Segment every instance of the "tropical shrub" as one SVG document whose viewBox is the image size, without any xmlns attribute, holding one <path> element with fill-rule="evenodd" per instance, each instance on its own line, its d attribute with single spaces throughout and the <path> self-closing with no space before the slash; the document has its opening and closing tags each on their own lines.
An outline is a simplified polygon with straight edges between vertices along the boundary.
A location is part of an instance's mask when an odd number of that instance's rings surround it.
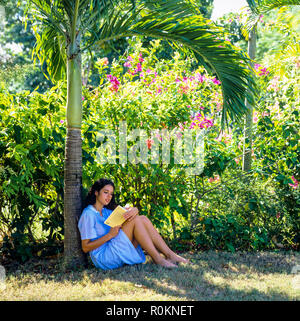
<svg viewBox="0 0 300 321">
<path fill-rule="evenodd" d="M 65 129 L 60 122 L 64 117 L 62 92 L 60 88 L 54 87 L 44 95 L 35 92 L 31 93 L 25 92 L 15 95 L 10 94 L 1 89 L 0 94 L 0 121 L 1 125 L 0 138 L 0 229 L 3 242 L 1 250 L 4 256 L 8 254 L 23 261 L 38 251 L 37 240 L 43 238 L 41 231 L 44 231 L 49 245 L 62 238 L 63 228 L 63 216 L 61 215 L 63 206 L 63 173 L 64 143 Z"/>
<path fill-rule="evenodd" d="M 115 181 L 117 201 L 121 204 L 130 203 L 139 208 L 140 214 L 148 216 L 163 235 L 177 249 L 197 248 L 202 249 L 214 248 L 224 250 L 252 250 L 273 249 L 279 246 L 295 249 L 299 249 L 299 152 L 298 114 L 299 90 L 299 76 L 297 67 L 291 68 L 292 74 L 285 78 L 274 78 L 266 68 L 257 65 L 261 96 L 254 117 L 254 136 L 253 171 L 247 175 L 240 171 L 242 152 L 242 128 L 237 124 L 230 123 L 227 132 L 220 132 L 220 116 L 222 105 L 222 96 L 218 79 L 195 64 L 193 57 L 184 57 L 176 53 L 171 60 L 155 59 L 160 42 L 154 41 L 145 49 L 138 41 L 120 60 L 109 62 L 107 58 L 99 59 L 96 64 L 99 74 L 100 83 L 96 88 L 85 87 L 83 93 L 83 197 L 95 179 L 108 176 Z M 1 253 L 23 261 L 34 255 L 42 255 L 61 250 L 59 243 L 63 238 L 63 177 L 66 83 L 60 83 L 44 94 L 24 92 L 12 95 L 2 88 L 0 92 L 1 125 L 0 138 L 0 210 L 2 246 Z M 175 145 L 182 140 L 189 129 L 194 139 L 200 133 L 204 133 L 204 169 L 194 175 L 189 175 L 187 169 L 192 166 L 186 162 L 176 162 Z M 171 135 L 169 159 L 163 164 L 161 144 Z M 121 148 L 125 146 L 128 152 L 127 162 L 123 162 Z M 126 141 L 122 146 L 122 131 L 126 123 Z M 139 137 L 137 130 L 143 130 L 143 136 Z"/>
</svg>

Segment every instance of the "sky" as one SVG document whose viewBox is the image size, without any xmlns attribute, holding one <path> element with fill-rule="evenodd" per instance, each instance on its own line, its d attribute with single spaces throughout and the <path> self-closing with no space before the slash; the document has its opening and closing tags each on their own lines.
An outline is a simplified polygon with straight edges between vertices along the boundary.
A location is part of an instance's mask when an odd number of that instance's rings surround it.
<svg viewBox="0 0 300 321">
<path fill-rule="evenodd" d="M 237 12 L 243 7 L 247 5 L 247 4 L 246 0 L 214 0 L 214 7 L 211 19 L 214 20 L 222 16 L 227 13 L 232 12 Z"/>
</svg>

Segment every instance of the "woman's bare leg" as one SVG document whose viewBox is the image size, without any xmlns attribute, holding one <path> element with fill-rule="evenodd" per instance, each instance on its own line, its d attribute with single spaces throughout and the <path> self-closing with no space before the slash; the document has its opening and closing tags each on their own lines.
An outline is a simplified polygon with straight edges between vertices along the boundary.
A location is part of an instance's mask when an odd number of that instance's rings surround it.
<svg viewBox="0 0 300 321">
<path fill-rule="evenodd" d="M 168 261 L 161 257 L 161 256 L 154 245 L 152 240 L 147 230 L 144 225 L 143 220 L 140 216 L 136 216 L 132 221 L 126 222 L 122 225 L 122 229 L 132 243 L 135 240 L 140 244 L 143 249 L 147 251 L 147 253 L 153 258 L 154 262 L 165 267 L 177 267 L 173 263 Z"/>
<path fill-rule="evenodd" d="M 142 218 L 144 225 L 146 228 L 156 248 L 161 252 L 171 261 L 176 263 L 178 262 L 189 263 L 189 261 L 173 252 L 167 245 L 161 236 L 155 228 L 150 220 L 145 216 L 140 216 L 140 218 Z"/>
</svg>

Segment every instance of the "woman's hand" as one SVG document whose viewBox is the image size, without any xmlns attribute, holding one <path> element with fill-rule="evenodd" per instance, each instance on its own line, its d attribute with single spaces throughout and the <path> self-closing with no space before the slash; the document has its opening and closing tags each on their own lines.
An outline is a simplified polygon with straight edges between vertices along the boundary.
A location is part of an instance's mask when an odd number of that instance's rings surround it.
<svg viewBox="0 0 300 321">
<path fill-rule="evenodd" d="M 113 238 L 118 235 L 119 231 L 121 227 L 120 224 L 119 226 L 111 227 L 110 231 L 107 233 Z"/>
<path fill-rule="evenodd" d="M 138 211 L 139 212 L 137 208 L 136 207 L 126 207 L 126 209 L 128 208 L 128 210 L 123 214 L 125 219 L 128 221 L 129 221 L 133 220 L 136 215 L 138 215 Z"/>
</svg>

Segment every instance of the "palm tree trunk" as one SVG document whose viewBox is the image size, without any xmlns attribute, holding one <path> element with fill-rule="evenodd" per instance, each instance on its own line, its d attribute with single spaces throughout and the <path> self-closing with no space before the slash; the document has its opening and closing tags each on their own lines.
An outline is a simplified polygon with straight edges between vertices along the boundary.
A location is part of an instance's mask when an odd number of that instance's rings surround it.
<svg viewBox="0 0 300 321">
<path fill-rule="evenodd" d="M 252 158 L 252 136 L 253 114 L 253 106 L 250 105 L 248 101 L 246 101 L 246 105 L 248 109 L 245 120 L 244 133 L 243 157 L 243 161 L 242 170 L 247 172 L 251 170 Z M 249 57 L 253 60 L 255 59 L 256 47 L 256 28 L 253 28 L 250 33 L 248 43 L 248 53 Z M 252 68 L 253 66 L 253 62 L 251 62 Z"/>
<path fill-rule="evenodd" d="M 82 109 L 82 90 L 81 67 L 81 57 L 79 51 L 79 46 L 75 44 L 70 44 L 68 50 L 67 75 L 67 134 L 65 148 L 64 188 L 64 262 L 66 267 L 74 267 L 85 263 L 85 257 L 81 247 L 81 242 L 80 235 L 77 224 L 81 211 L 82 201 L 81 197 L 82 183 L 82 144 L 81 131 Z"/>
</svg>

